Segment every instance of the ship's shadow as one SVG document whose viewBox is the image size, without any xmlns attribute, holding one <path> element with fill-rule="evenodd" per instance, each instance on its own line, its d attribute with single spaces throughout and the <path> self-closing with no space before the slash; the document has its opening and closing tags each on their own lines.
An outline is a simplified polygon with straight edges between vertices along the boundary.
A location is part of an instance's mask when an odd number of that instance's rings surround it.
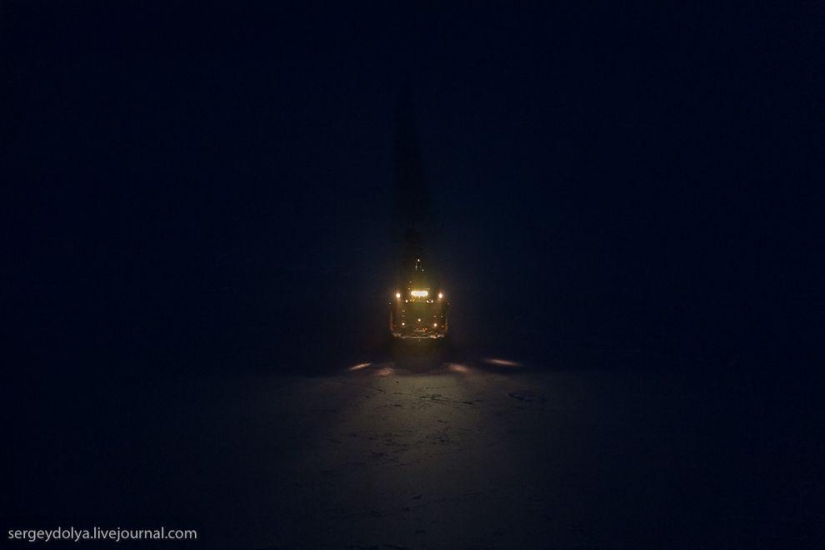
<svg viewBox="0 0 825 550">
<path fill-rule="evenodd" d="M 393 339 L 385 342 L 385 355 L 395 368 L 415 374 L 429 373 L 443 370 L 445 364 L 458 361 L 461 350 L 457 348 L 450 337 L 442 339 L 425 339 L 407 340 Z"/>
</svg>

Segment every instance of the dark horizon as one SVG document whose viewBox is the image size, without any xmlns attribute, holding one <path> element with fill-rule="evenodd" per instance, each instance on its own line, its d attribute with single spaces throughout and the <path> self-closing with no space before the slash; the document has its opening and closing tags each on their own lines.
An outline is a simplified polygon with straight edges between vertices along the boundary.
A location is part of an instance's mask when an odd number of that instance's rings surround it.
<svg viewBox="0 0 825 550">
<path fill-rule="evenodd" d="M 394 107 L 406 80 L 413 81 L 414 111 L 448 271 L 471 309 L 490 288 L 507 289 L 506 311 L 531 323 L 578 324 L 576 309 L 599 319 L 612 313 L 598 310 L 608 301 L 636 316 L 619 322 L 679 332 L 674 316 L 705 324 L 704 318 L 736 316 L 754 325 L 734 339 L 756 344 L 785 329 L 803 337 L 804 324 L 787 329 L 771 320 L 822 302 L 818 263 L 822 118 L 817 43 L 805 27 L 805 11 L 762 7 L 742 12 L 658 9 L 647 13 L 506 12 L 413 9 L 407 18 L 380 11 L 339 11 L 340 22 L 316 16 L 312 9 L 289 11 L 256 5 L 191 11 L 184 2 L 173 7 L 25 5 L 10 3 L 5 14 L 6 138 L 5 254 L 11 267 L 3 301 L 26 320 L 11 325 L 61 331 L 52 322 L 116 331 L 127 340 L 135 330 L 165 330 L 168 339 L 205 338 L 216 328 L 197 326 L 223 316 L 268 317 L 279 307 L 271 289 L 281 287 L 302 303 L 332 299 L 341 276 L 368 302 L 384 291 L 391 220 Z M 50 305 L 62 302 L 74 312 L 52 320 Z M 647 330 L 636 337 L 649 343 L 658 336 Z M 581 334 L 601 330 L 584 323 Z"/>
</svg>

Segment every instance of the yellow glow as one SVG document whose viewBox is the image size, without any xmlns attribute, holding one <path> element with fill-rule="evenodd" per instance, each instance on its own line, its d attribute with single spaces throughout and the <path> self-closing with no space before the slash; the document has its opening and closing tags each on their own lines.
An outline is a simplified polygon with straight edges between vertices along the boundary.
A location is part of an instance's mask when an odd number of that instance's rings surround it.
<svg viewBox="0 0 825 550">
<path fill-rule="evenodd" d="M 438 295 L 438 298 L 441 299 L 443 298 L 443 293 L 440 292 Z"/>
<path fill-rule="evenodd" d="M 427 297 L 429 293 L 428 292 L 427 290 L 411 290 L 411 295 L 415 297 Z"/>
<path fill-rule="evenodd" d="M 397 292 L 395 296 L 396 296 L 397 299 L 400 299 L 401 297 L 401 293 L 399 292 Z"/>
<path fill-rule="evenodd" d="M 437 322 L 435 323 L 433 323 L 433 327 L 437 327 L 438 326 Z"/>
</svg>

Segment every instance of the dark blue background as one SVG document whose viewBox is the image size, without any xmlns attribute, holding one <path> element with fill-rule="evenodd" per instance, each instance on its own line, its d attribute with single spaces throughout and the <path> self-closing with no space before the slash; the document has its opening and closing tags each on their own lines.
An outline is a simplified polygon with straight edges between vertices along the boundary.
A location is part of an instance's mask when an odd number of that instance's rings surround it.
<svg viewBox="0 0 825 550">
<path fill-rule="evenodd" d="M 89 372 L 133 369 L 288 368 L 317 354 L 370 348 L 382 337 L 393 268 L 392 211 L 394 112 L 405 82 L 411 82 L 419 140 L 435 200 L 438 246 L 453 306 L 453 333 L 467 345 L 499 344 L 538 354 L 554 346 L 641 348 L 728 364 L 803 365 L 822 327 L 823 84 L 823 8 L 813 3 L 790 6 L 606 8 L 597 5 L 511 6 L 417 4 L 328 6 L 284 3 L 10 2 L 2 11 L 2 220 L 4 343 L 15 371 Z"/>
</svg>

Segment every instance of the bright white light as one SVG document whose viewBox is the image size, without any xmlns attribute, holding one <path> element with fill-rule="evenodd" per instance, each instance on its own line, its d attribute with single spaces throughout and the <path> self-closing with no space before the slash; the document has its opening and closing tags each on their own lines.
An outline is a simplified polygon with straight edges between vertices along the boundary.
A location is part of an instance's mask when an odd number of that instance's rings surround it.
<svg viewBox="0 0 825 550">
<path fill-rule="evenodd" d="M 439 292 L 438 297 L 440 299 L 444 298 L 443 297 L 443 293 Z"/>
<path fill-rule="evenodd" d="M 427 297 L 429 293 L 428 292 L 427 290 L 413 290 L 412 292 L 411 290 L 411 295 L 415 297 Z"/>
<path fill-rule="evenodd" d="M 353 366 L 348 369 L 349 371 L 353 371 L 362 369 L 367 367 L 372 363 L 362 363 Z"/>
<path fill-rule="evenodd" d="M 433 327 L 437 327 L 437 322 L 435 323 L 433 323 Z"/>
<path fill-rule="evenodd" d="M 400 299 L 401 297 L 401 293 L 399 292 L 397 292 L 395 296 L 396 296 L 397 299 Z"/>
</svg>

